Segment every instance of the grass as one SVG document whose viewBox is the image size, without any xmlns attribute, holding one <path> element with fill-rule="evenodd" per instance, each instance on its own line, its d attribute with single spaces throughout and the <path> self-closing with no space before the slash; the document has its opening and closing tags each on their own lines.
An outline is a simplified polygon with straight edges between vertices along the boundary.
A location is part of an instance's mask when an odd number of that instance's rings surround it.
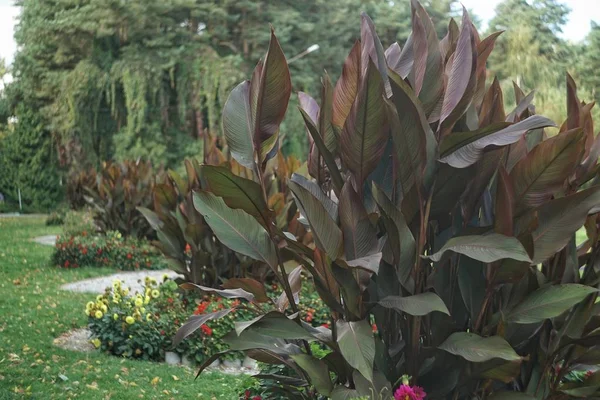
<svg viewBox="0 0 600 400">
<path fill-rule="evenodd" d="M 60 349 L 53 345 L 53 339 L 74 328 L 86 326 L 84 306 L 92 295 L 69 292 L 60 290 L 62 284 L 87 278 L 114 273 L 113 269 L 88 269 L 64 270 L 48 265 L 53 248 L 33 243 L 31 239 L 37 236 L 60 233 L 60 227 L 45 227 L 43 217 L 21 217 L 17 218 L 0 218 L 0 399 L 26 398 L 37 399 L 136 399 L 170 399 L 174 398 L 199 399 L 237 399 L 249 379 L 225 375 L 214 372 L 203 374 L 194 381 L 195 372 L 186 368 L 150 362 L 127 360 L 97 352 L 82 353 Z"/>
</svg>

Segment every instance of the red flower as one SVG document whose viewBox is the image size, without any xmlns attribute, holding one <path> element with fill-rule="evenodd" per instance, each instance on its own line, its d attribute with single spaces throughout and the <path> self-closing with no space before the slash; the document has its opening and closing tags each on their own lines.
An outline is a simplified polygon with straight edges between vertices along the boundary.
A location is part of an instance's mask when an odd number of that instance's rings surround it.
<svg viewBox="0 0 600 400">
<path fill-rule="evenodd" d="M 190 253 L 191 251 L 191 247 L 190 245 L 186 243 L 185 250 L 186 253 Z"/>
<path fill-rule="evenodd" d="M 69 260 L 66 260 L 64 264 L 65 267 L 68 268 L 70 264 Z"/>
<path fill-rule="evenodd" d="M 168 299 L 167 297 L 167 301 L 170 305 L 171 304 L 173 303 L 173 299 L 169 297 Z"/>
<path fill-rule="evenodd" d="M 330 328 L 330 324 L 328 321 L 327 323 L 323 323 L 321 326 L 326 328 Z"/>
<path fill-rule="evenodd" d="M 313 314 L 309 312 L 308 314 L 307 312 L 306 321 L 308 322 L 312 322 L 313 318 Z"/>
<path fill-rule="evenodd" d="M 208 336 L 211 336 L 213 332 L 212 329 L 205 324 L 201 326 L 202 333 Z"/>
<path fill-rule="evenodd" d="M 133 258 L 132 257 L 132 254 L 130 253 L 128 253 L 126 257 L 129 259 Z"/>
<path fill-rule="evenodd" d="M 165 335 L 165 331 L 163 330 L 161 330 L 160 333 L 161 335 Z"/>
<path fill-rule="evenodd" d="M 102 252 L 102 248 L 98 248 L 97 250 L 97 254 L 100 255 Z"/>
<path fill-rule="evenodd" d="M 262 400 L 262 397 L 258 395 L 257 395 L 253 397 L 252 400 Z"/>
<path fill-rule="evenodd" d="M 82 254 L 86 255 L 88 251 L 88 250 L 85 246 L 82 250 Z"/>
<path fill-rule="evenodd" d="M 198 315 L 204 313 L 206 309 L 208 306 L 208 302 L 203 302 L 199 304 L 197 308 L 194 312 L 194 315 Z"/>
<path fill-rule="evenodd" d="M 378 330 L 377 326 L 376 324 L 372 324 L 372 330 L 375 334 Z"/>
<path fill-rule="evenodd" d="M 251 396 L 250 390 L 245 390 L 245 397 L 244 395 L 245 400 L 248 400 L 250 398 L 250 394 Z"/>
<path fill-rule="evenodd" d="M 136 262 L 135 264 L 135 268 L 139 268 L 140 267 L 139 262 Z"/>
</svg>

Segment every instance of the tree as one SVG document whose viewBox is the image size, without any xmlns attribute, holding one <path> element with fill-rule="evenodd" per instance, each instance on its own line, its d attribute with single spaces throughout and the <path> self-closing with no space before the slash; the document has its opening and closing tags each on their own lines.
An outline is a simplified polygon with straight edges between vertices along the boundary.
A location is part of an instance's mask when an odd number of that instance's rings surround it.
<svg viewBox="0 0 600 400">
<path fill-rule="evenodd" d="M 540 81 L 551 79 L 547 74 L 551 61 L 553 72 L 557 70 L 557 62 L 564 68 L 564 56 L 565 42 L 559 37 L 570 9 L 556 0 L 505 0 L 496 7 L 495 14 L 489 24 L 489 32 L 505 30 L 496 43 L 496 51 L 492 53 L 489 59 L 490 69 L 501 79 L 511 78 L 524 83 L 531 88 L 536 87 Z"/>
<path fill-rule="evenodd" d="M 13 128 L 8 130 L 7 134 L 0 142 L 0 191 L 5 197 L 6 202 L 16 210 L 20 191 L 23 202 L 24 211 L 47 211 L 53 209 L 62 197 L 62 190 L 60 186 L 60 176 L 58 172 L 57 155 L 48 132 L 44 128 L 36 113 L 23 104 L 15 111 L 18 118 Z"/>
</svg>

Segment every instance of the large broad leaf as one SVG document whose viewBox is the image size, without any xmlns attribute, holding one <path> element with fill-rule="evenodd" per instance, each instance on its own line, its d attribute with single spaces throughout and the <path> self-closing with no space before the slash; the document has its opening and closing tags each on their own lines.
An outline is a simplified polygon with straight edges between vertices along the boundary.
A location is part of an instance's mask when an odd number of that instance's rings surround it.
<svg viewBox="0 0 600 400">
<path fill-rule="evenodd" d="M 254 330 L 247 330 L 238 335 L 237 335 L 235 331 L 231 331 L 223 337 L 223 341 L 230 347 L 230 350 L 241 351 L 260 349 L 268 350 L 276 354 L 283 355 L 281 354 L 287 355 L 300 353 L 299 347 L 293 344 L 284 342 L 285 340 L 264 335 Z"/>
<path fill-rule="evenodd" d="M 339 210 L 340 222 L 344 240 L 344 247 L 346 260 L 353 260 L 358 259 L 373 253 L 376 249 L 378 243 L 376 230 L 370 221 L 367 212 L 358 195 L 355 191 L 351 183 L 347 182 L 344 186 L 340 195 Z"/>
<path fill-rule="evenodd" d="M 376 167 L 386 147 L 381 144 L 386 142 L 386 112 L 384 98 L 384 87 L 381 75 L 371 61 L 361 83 L 357 97 L 346 120 L 341 136 L 340 153 L 345 166 L 351 171 L 355 179 L 357 188 L 361 187 L 367 177 Z"/>
<path fill-rule="evenodd" d="M 305 354 L 297 354 L 290 357 L 297 363 L 300 368 L 306 372 L 310 379 L 311 383 L 321 395 L 328 396 L 330 395 L 333 388 L 333 384 L 331 381 L 329 374 L 329 369 L 326 363 L 321 360 Z"/>
<path fill-rule="evenodd" d="M 394 72 L 390 71 L 389 75 L 392 92 L 392 101 L 395 107 L 395 112 L 390 112 L 390 119 L 391 134 L 397 159 L 402 161 L 402 167 L 398 171 L 403 193 L 408 193 L 414 184 L 421 181 L 423 171 L 428 161 L 433 163 L 433 159 L 429 161 L 426 150 L 428 142 L 435 143 L 435 139 L 431 130 L 420 102 L 410 87 Z"/>
<path fill-rule="evenodd" d="M 289 186 L 295 196 L 298 207 L 305 216 L 309 223 L 316 242 L 322 250 L 323 250 L 333 259 L 338 257 L 342 248 L 342 232 L 330 215 L 324 205 L 308 190 L 295 182 L 290 181 Z"/>
<path fill-rule="evenodd" d="M 457 43 L 455 52 L 452 57 L 452 64 L 443 100 L 440 118 L 440 128 L 443 133 L 450 130 L 454 124 L 466 110 L 472 98 L 475 89 L 476 79 L 477 56 L 475 45 L 475 39 L 473 35 L 473 28 L 468 13 L 463 6 L 463 14 L 460 33 Z"/>
<path fill-rule="evenodd" d="M 519 360 L 519 356 L 505 339 L 499 336 L 494 336 L 485 338 L 473 333 L 461 332 L 456 332 L 451 335 L 438 347 L 452 354 L 460 356 L 471 362 L 483 362 L 498 358 L 503 359 L 508 361 Z"/>
<path fill-rule="evenodd" d="M 375 353 L 375 342 L 371 326 L 367 320 L 355 321 L 347 322 L 343 320 L 336 321 L 337 335 L 337 341 L 342 355 L 349 365 L 356 369 L 366 378 L 373 383 L 373 368 Z"/>
<path fill-rule="evenodd" d="M 246 330 L 251 330 L 265 336 L 286 339 L 302 339 L 311 340 L 315 337 L 299 324 L 282 313 L 275 310 L 248 321 L 235 322 L 235 331 L 239 337 Z"/>
<path fill-rule="evenodd" d="M 426 315 L 434 311 L 438 311 L 450 315 L 449 311 L 441 298 L 436 294 L 432 292 L 423 293 L 407 297 L 393 296 L 388 296 L 380 300 L 378 304 L 383 307 L 397 310 L 415 316 L 421 316 Z"/>
<path fill-rule="evenodd" d="M 533 213 L 537 213 L 540 223 L 533 233 L 534 251 L 533 264 L 538 264 L 546 260 L 564 247 L 576 231 L 583 226 L 589 212 L 600 204 L 600 187 L 596 186 L 572 195 L 552 200 L 542 206 L 535 209 L 516 220 L 515 229 L 518 234 L 527 226 Z"/>
<path fill-rule="evenodd" d="M 556 125 L 551 120 L 545 117 L 537 115 L 534 115 L 526 119 L 510 126 L 505 123 L 493 124 L 482 129 L 470 132 L 466 132 L 454 133 L 444 138 L 440 145 L 440 162 L 447 163 L 456 168 L 464 168 L 473 164 L 480 159 L 485 148 L 489 146 L 503 146 L 514 143 L 524 134 L 530 130 Z"/>
<path fill-rule="evenodd" d="M 267 302 L 270 300 L 266 292 L 266 290 L 263 284 L 254 279 L 248 278 L 231 278 L 226 281 L 222 286 L 226 289 L 242 289 L 248 292 L 253 294 L 255 301 L 260 302 Z"/>
<path fill-rule="evenodd" d="M 511 236 L 514 232 L 513 223 L 515 196 L 513 182 L 502 165 L 498 171 L 495 211 L 495 231 L 504 235 Z"/>
<path fill-rule="evenodd" d="M 427 12 L 417 0 L 411 0 L 413 18 L 419 18 L 422 23 L 426 36 L 427 49 L 426 56 L 426 62 L 424 66 L 419 66 L 424 69 L 423 80 L 418 95 L 424 107 L 425 114 L 429 116 L 437 105 L 443 95 L 444 87 L 442 57 L 435 27 Z"/>
<path fill-rule="evenodd" d="M 250 81 L 244 81 L 234 88 L 231 92 L 224 106 L 222 118 L 224 135 L 233 158 L 242 165 L 248 168 L 253 168 L 255 163 L 253 140 L 253 130 L 250 105 L 249 101 L 250 87 Z"/>
<path fill-rule="evenodd" d="M 339 194 L 344 183 L 333 154 L 328 150 L 316 126 L 304 110 L 300 109 L 305 125 L 314 142 L 312 144 L 318 151 L 319 157 L 323 157 L 324 162 L 327 167 L 331 177 L 336 194 Z"/>
<path fill-rule="evenodd" d="M 389 95 L 389 85 L 387 81 L 387 66 L 384 49 L 377 34 L 372 20 L 364 11 L 361 15 L 361 64 L 363 76 L 366 76 L 370 58 L 379 72 L 386 91 Z"/>
<path fill-rule="evenodd" d="M 218 289 L 195 284 L 194 283 L 184 282 L 179 287 L 185 290 L 197 290 L 204 293 L 213 293 L 225 298 L 231 299 L 236 298 L 242 298 L 250 302 L 254 301 L 254 294 L 241 288 L 227 289 Z"/>
<path fill-rule="evenodd" d="M 259 184 L 253 181 L 233 174 L 227 167 L 203 165 L 201 168 L 201 175 L 207 181 L 210 191 L 217 196 L 222 197 L 224 201 L 230 208 L 243 210 L 256 217 L 265 219 L 268 211 L 268 207 L 264 200 L 261 188 Z"/>
<path fill-rule="evenodd" d="M 320 108 L 316 100 L 306 93 L 302 92 L 298 92 L 298 96 L 299 106 L 308 115 L 315 125 L 319 124 L 318 123 L 318 117 Z"/>
<path fill-rule="evenodd" d="M 328 150 L 335 155 L 337 152 L 337 145 L 339 140 L 335 133 L 332 123 L 333 105 L 333 89 L 329 76 L 326 72 L 322 80 L 321 105 L 319 110 L 318 121 L 319 133 L 320 133 Z"/>
<path fill-rule="evenodd" d="M 174 348 L 180 343 L 188 336 L 194 332 L 207 322 L 211 320 L 217 319 L 221 318 L 230 313 L 234 309 L 227 309 L 207 314 L 191 316 L 185 324 L 179 328 L 176 334 L 172 340 Z"/>
<path fill-rule="evenodd" d="M 344 126 L 358 92 L 359 84 L 361 73 L 361 44 L 358 40 L 354 45 L 345 61 L 342 69 L 342 73 L 339 79 L 336 83 L 333 94 L 333 124 L 340 129 Z"/>
<path fill-rule="evenodd" d="M 521 243 L 517 238 L 495 233 L 486 235 L 461 236 L 452 238 L 437 252 L 427 258 L 437 262 L 441 259 L 443 254 L 447 251 L 452 251 L 486 263 L 490 263 L 502 259 L 513 259 L 519 261 L 531 262 L 527 252 Z"/>
<path fill-rule="evenodd" d="M 264 143 L 268 141 L 277 134 L 280 124 L 284 117 L 291 92 L 291 79 L 286 59 L 281 47 L 272 30 L 268 50 L 260 71 L 256 68 L 252 78 L 250 92 L 250 100 L 254 129 L 253 138 L 257 149 L 262 147 Z M 256 79 L 259 72 L 260 72 L 260 79 Z"/>
<path fill-rule="evenodd" d="M 221 198 L 215 196 L 211 193 L 202 191 L 194 192 L 194 206 L 204 217 L 207 223 L 213 231 L 221 243 L 235 251 L 257 260 L 263 261 L 274 269 L 277 267 L 277 258 L 274 245 L 264 227 L 259 224 L 255 218 L 241 210 L 236 210 L 229 208 Z"/>
<path fill-rule="evenodd" d="M 308 179 L 301 175 L 294 173 L 290 180 L 301 186 L 305 189 L 309 191 L 324 207 L 327 211 L 330 216 L 334 221 L 338 221 L 338 206 L 330 197 L 326 195 L 317 183 Z"/>
<path fill-rule="evenodd" d="M 241 165 L 253 169 L 257 155 L 260 162 L 264 161 L 266 156 L 273 148 L 277 141 L 279 127 L 285 114 L 291 92 L 291 80 L 285 57 L 272 30 L 269 48 L 265 60 L 260 62 L 255 69 L 251 81 L 246 81 L 234 88 L 225 104 L 223 111 L 223 127 L 226 140 L 232 155 Z"/>
<path fill-rule="evenodd" d="M 578 284 L 563 284 L 545 287 L 537 290 L 528 296 L 512 310 L 508 314 L 505 319 L 509 322 L 520 323 L 524 324 L 540 322 L 546 319 L 556 317 L 584 299 L 590 294 L 599 291 L 596 288 Z"/>
<path fill-rule="evenodd" d="M 382 215 L 384 224 L 388 237 L 387 239 L 393 252 L 396 265 L 396 270 L 401 284 L 411 292 L 410 275 L 415 262 L 416 244 L 414 237 L 402 213 L 392 202 L 379 187 L 373 184 L 373 195 L 376 202 Z"/>
<path fill-rule="evenodd" d="M 582 129 L 576 129 L 560 134 L 541 143 L 532 150 L 526 157 L 516 164 L 511 173 L 517 202 L 516 213 L 518 215 L 528 208 L 540 206 L 549 200 L 557 191 L 561 189 L 566 178 L 570 176 L 583 155 L 584 148 L 583 133 Z"/>
</svg>

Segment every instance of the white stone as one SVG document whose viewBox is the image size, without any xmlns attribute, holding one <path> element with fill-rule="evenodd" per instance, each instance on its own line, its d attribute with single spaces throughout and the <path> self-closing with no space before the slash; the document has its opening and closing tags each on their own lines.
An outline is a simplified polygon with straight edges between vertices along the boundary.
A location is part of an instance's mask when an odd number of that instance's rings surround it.
<svg viewBox="0 0 600 400">
<path fill-rule="evenodd" d="M 251 370 L 257 369 L 257 361 L 251 358 L 246 356 L 243 361 L 242 363 L 242 367 L 246 369 L 253 369 Z"/>
<path fill-rule="evenodd" d="M 222 365 L 223 363 L 223 367 L 228 368 L 234 368 L 238 369 L 241 368 L 242 364 L 242 361 L 240 360 L 223 360 Z"/>
<path fill-rule="evenodd" d="M 185 366 L 189 367 L 193 367 L 193 361 L 188 356 L 184 355 L 181 360 L 182 364 Z"/>
<path fill-rule="evenodd" d="M 170 365 L 176 365 L 180 364 L 181 360 L 180 355 L 174 352 L 166 352 L 165 355 L 165 362 Z"/>
</svg>

